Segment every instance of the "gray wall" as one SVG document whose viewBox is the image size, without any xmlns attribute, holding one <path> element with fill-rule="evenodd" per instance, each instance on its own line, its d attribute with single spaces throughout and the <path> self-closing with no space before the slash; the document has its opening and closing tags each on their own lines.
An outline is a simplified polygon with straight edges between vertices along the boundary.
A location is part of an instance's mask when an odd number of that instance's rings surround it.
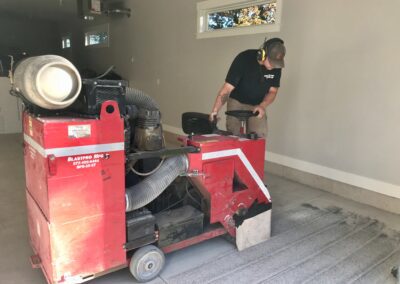
<svg viewBox="0 0 400 284">
<path fill-rule="evenodd" d="M 400 2 L 396 0 L 388 0 L 379 5 L 374 1 L 357 0 L 351 1 L 283 0 L 282 28 L 280 33 L 271 34 L 267 36 L 281 36 L 285 41 L 288 52 L 280 90 L 276 102 L 268 108 L 270 129 L 267 151 L 268 160 L 389 195 L 400 197 L 400 176 L 397 171 L 400 160 L 400 128 L 397 124 L 400 120 L 399 106 L 400 102 L 398 78 L 400 71 L 400 39 L 398 35 Z M 163 115 L 166 130 L 179 131 L 181 113 L 187 111 L 209 112 L 218 89 L 222 84 L 231 61 L 239 51 L 250 48 L 258 48 L 266 34 L 260 34 L 210 39 L 196 40 L 196 0 L 144 1 L 125 1 L 132 8 L 132 18 L 111 19 L 111 42 L 109 48 L 87 49 L 79 52 L 79 60 L 101 71 L 114 64 L 119 72 L 128 79 L 132 85 L 144 90 L 159 102 Z"/>
<path fill-rule="evenodd" d="M 67 36 L 71 36 L 71 48 L 59 49 L 59 55 L 63 56 L 69 60 L 78 68 L 85 66 L 85 64 L 79 60 L 78 53 L 84 49 L 84 38 L 82 28 L 82 20 L 72 18 L 66 21 L 59 22 L 58 27 L 58 33 L 59 41 L 61 42 L 62 37 Z"/>
<path fill-rule="evenodd" d="M 58 38 L 58 27 L 56 23 L 30 18 L 32 17 L 26 17 L 8 14 L 5 14 L 0 11 L 0 50 L 1 54 L 17 52 L 26 52 L 30 55 L 35 55 L 55 53 L 59 50 L 61 42 Z"/>
<path fill-rule="evenodd" d="M 10 82 L 7 77 L 0 77 L 0 134 L 11 133 L 16 133 L 21 132 L 22 127 L 21 114 L 20 112 L 22 108 L 20 101 L 16 98 L 8 94 L 10 87 Z"/>
<path fill-rule="evenodd" d="M 58 29 L 57 24 L 51 22 L 13 15 L 0 13 L 0 54 L 4 59 L 4 55 L 16 55 L 25 52 L 29 55 L 53 54 L 58 53 L 60 46 L 60 40 L 58 34 Z M 20 113 L 21 107 L 17 105 L 17 99 L 9 95 L 10 86 L 10 82 L 7 77 L 0 77 L 0 133 L 13 133 L 21 131 L 21 124 Z"/>
</svg>

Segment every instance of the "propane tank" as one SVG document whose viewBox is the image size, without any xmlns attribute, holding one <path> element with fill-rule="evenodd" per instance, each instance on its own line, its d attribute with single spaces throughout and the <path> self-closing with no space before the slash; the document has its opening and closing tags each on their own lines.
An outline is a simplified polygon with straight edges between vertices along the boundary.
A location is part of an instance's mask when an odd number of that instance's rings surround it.
<svg viewBox="0 0 400 284">
<path fill-rule="evenodd" d="M 43 56 L 30 57 L 21 61 L 16 68 L 13 75 L 15 90 L 24 96 L 29 102 L 42 108 L 52 110 L 65 108 L 72 104 L 77 98 L 81 89 L 81 78 L 79 73 L 73 64 L 63 57 L 55 55 L 45 55 Z"/>
</svg>

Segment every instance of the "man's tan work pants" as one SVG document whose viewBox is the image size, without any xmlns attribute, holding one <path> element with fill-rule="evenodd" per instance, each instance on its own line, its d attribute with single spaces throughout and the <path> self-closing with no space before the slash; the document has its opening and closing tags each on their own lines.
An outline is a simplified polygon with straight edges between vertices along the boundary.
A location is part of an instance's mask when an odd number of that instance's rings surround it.
<svg viewBox="0 0 400 284">
<path fill-rule="evenodd" d="M 248 127 L 247 131 L 248 133 L 252 132 L 256 132 L 260 138 L 261 137 L 266 138 L 268 130 L 267 120 L 267 116 L 260 119 L 256 117 L 250 117 L 248 121 Z M 231 132 L 235 135 L 240 135 L 240 121 L 236 118 L 232 116 L 226 116 L 226 124 L 227 130 Z M 234 110 L 253 110 L 254 106 L 246 104 L 243 104 L 236 100 L 231 98 L 229 98 L 227 102 L 227 111 Z"/>
</svg>

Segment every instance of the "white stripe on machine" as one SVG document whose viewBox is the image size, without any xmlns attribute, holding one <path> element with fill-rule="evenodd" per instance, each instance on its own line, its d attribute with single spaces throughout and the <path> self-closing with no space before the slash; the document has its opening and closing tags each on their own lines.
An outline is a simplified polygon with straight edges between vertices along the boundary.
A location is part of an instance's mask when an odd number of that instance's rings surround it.
<svg viewBox="0 0 400 284">
<path fill-rule="evenodd" d="M 225 150 L 212 152 L 202 154 L 202 160 L 206 160 L 225 157 L 234 156 L 238 156 L 259 187 L 270 202 L 271 202 L 271 197 L 267 188 L 264 184 L 260 177 L 258 175 L 249 161 L 241 149 L 238 148 L 236 149 Z"/>
<path fill-rule="evenodd" d="M 44 157 L 51 155 L 58 157 L 62 157 L 80 155 L 99 153 L 106 152 L 119 151 L 124 150 L 124 142 L 104 144 L 91 145 L 56 148 L 45 149 L 29 136 L 24 133 L 24 141 L 28 144 L 38 152 Z"/>
</svg>

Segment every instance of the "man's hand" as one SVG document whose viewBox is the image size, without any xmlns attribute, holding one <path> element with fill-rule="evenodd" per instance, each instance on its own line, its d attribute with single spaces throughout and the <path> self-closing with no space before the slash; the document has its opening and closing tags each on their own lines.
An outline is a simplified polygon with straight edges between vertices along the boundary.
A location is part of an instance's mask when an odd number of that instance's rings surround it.
<svg viewBox="0 0 400 284">
<path fill-rule="evenodd" d="M 253 112 L 253 113 L 257 113 L 258 112 L 257 118 L 261 119 L 262 118 L 265 116 L 265 110 L 262 106 L 258 105 L 254 107 Z"/>
<path fill-rule="evenodd" d="M 209 115 L 209 120 L 212 122 L 216 122 L 217 120 L 217 118 L 218 112 L 214 111 Z"/>
<path fill-rule="evenodd" d="M 266 109 L 275 99 L 278 91 L 278 88 L 276 87 L 271 87 L 269 90 L 269 91 L 265 96 L 262 102 L 258 105 L 254 107 L 253 112 L 254 113 L 258 112 L 257 118 L 261 119 L 261 118 L 265 117 Z"/>
</svg>

